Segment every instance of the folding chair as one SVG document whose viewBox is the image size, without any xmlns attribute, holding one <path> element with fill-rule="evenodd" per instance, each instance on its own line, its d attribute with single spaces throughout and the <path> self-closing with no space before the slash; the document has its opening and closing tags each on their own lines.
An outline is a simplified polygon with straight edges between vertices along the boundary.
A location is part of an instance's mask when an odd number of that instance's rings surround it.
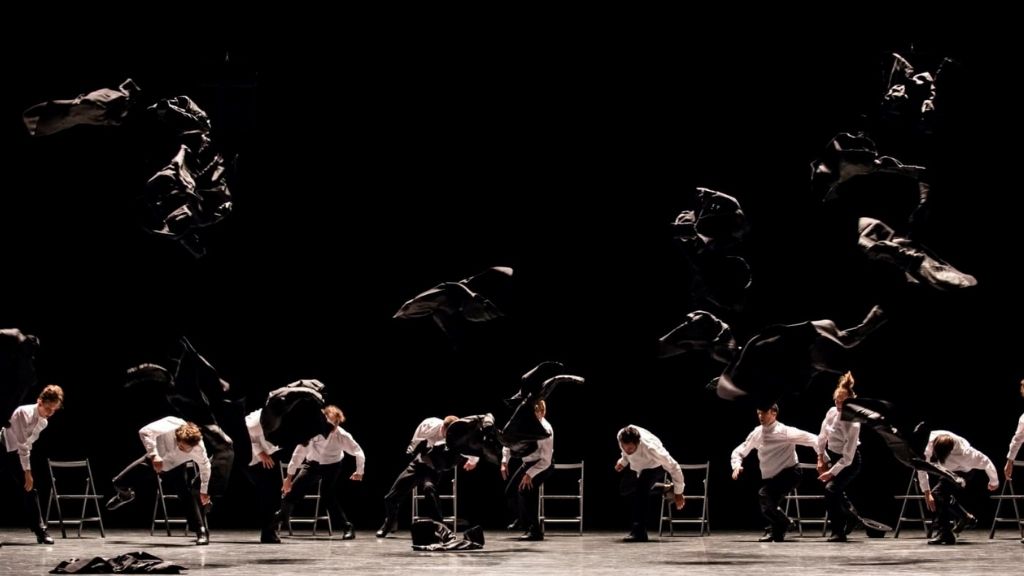
<svg viewBox="0 0 1024 576">
<path fill-rule="evenodd" d="M 921 522 L 926 539 L 931 536 L 931 523 L 925 509 L 924 497 L 920 490 L 917 481 L 917 472 L 911 469 L 910 476 L 905 495 L 897 495 L 893 497 L 902 502 L 898 520 L 894 533 L 894 538 L 898 538 L 900 534 L 903 522 Z M 910 502 L 915 502 L 918 514 L 915 516 L 908 516 L 907 512 L 907 508 Z"/>
<path fill-rule="evenodd" d="M 678 524 L 698 524 L 700 529 L 699 536 L 710 535 L 708 507 L 709 461 L 702 464 L 680 464 L 685 477 L 687 471 L 702 471 L 701 493 L 684 494 L 687 502 L 684 511 L 693 510 L 699 500 L 700 512 L 698 517 L 674 517 L 675 506 L 673 500 L 662 498 L 661 511 L 659 526 L 659 537 L 663 534 L 664 526 L 667 521 L 670 536 L 674 536 L 674 526 Z M 666 472 L 665 479 L 666 483 L 670 482 L 671 476 Z M 687 482 L 687 486 L 694 486 L 696 482 Z"/>
<path fill-rule="evenodd" d="M 566 523 L 570 524 L 574 523 L 578 524 L 578 533 L 581 537 L 583 533 L 584 485 L 584 461 L 576 463 L 555 464 L 553 473 L 540 487 L 538 493 L 538 517 L 543 531 L 547 523 L 558 524 Z M 571 493 L 548 493 L 546 489 L 548 484 L 559 472 L 565 470 L 579 470 L 579 479 L 575 482 L 576 490 Z M 555 517 L 548 514 L 546 503 L 549 500 L 574 501 L 578 504 L 576 516 L 561 516 Z"/>
<path fill-rule="evenodd" d="M 293 514 L 289 517 L 288 526 L 289 537 L 293 535 L 293 524 L 312 524 L 312 535 L 316 537 L 319 522 L 324 521 L 327 523 L 328 535 L 333 537 L 333 528 L 329 512 L 325 510 L 320 509 L 322 479 L 317 481 L 315 494 L 304 494 L 303 501 L 313 501 L 313 510 L 312 515 L 303 516 Z M 287 462 L 281 462 L 280 467 L 281 467 L 282 481 L 286 477 L 288 464 Z"/>
<path fill-rule="evenodd" d="M 453 477 L 451 483 L 451 492 L 446 494 L 439 494 L 438 497 L 443 507 L 445 501 L 451 501 L 452 514 L 449 516 L 445 516 L 443 511 L 441 511 L 443 523 L 451 523 L 451 530 L 457 531 L 458 512 L 457 497 L 457 486 L 459 473 L 459 466 L 454 467 Z M 427 497 L 418 493 L 418 485 L 412 490 L 412 522 L 423 519 L 430 519 L 419 515 L 419 504 Z"/>
<path fill-rule="evenodd" d="M 827 508 L 825 505 L 825 497 L 824 493 L 800 494 L 798 488 L 794 488 L 792 492 L 786 496 L 786 502 L 784 512 L 789 517 L 790 506 L 793 502 L 796 514 L 794 520 L 795 521 L 799 536 L 803 537 L 803 524 L 822 524 L 821 534 L 824 538 L 827 532 L 828 520 Z M 804 516 L 801 509 L 801 502 L 820 502 L 824 512 L 822 516 Z M 816 464 L 808 463 L 799 463 L 798 466 L 801 470 L 812 470 L 814 479 L 817 478 Z"/>
<path fill-rule="evenodd" d="M 150 533 L 152 537 L 155 532 L 155 528 L 158 522 L 162 522 L 166 531 L 167 536 L 172 536 L 171 525 L 178 524 L 182 525 L 184 535 L 188 535 L 187 519 L 184 517 L 173 517 L 169 515 L 167 502 L 178 502 L 180 499 L 177 494 L 165 494 L 163 487 L 162 474 L 156 474 L 156 491 L 157 495 L 154 501 L 154 505 Z M 184 472 L 185 482 L 189 483 L 196 473 L 194 464 L 191 461 L 184 464 L 185 468 Z"/>
<path fill-rule="evenodd" d="M 1022 522 L 1020 506 L 1017 502 L 1024 501 L 1024 494 L 1018 495 L 1015 492 L 1012 480 L 1008 478 L 1003 484 L 1001 495 L 991 497 L 997 501 L 996 511 L 994 515 L 989 537 L 990 539 L 994 538 L 998 523 L 1016 523 L 1022 539 L 1024 539 L 1024 522 Z M 1014 471 L 1013 478 L 1020 478 L 1024 473 L 1024 461 L 1020 460 L 1014 460 L 1012 464 Z M 1001 517 L 1002 505 L 1008 501 L 1013 507 L 1014 517 Z M 1016 470 L 1020 468 L 1019 472 Z"/>
<path fill-rule="evenodd" d="M 51 490 L 47 504 L 46 517 L 46 522 L 48 526 L 53 523 L 50 519 L 51 515 L 51 507 L 56 508 L 57 518 L 63 538 L 67 538 L 66 525 L 78 525 L 78 537 L 81 538 L 83 525 L 87 522 L 98 522 L 101 537 L 105 538 L 105 531 L 98 501 L 104 497 L 96 493 L 95 484 L 88 459 L 73 461 L 58 461 L 47 459 L 51 482 Z M 84 488 L 80 494 L 63 494 L 58 488 L 58 475 L 71 483 L 73 471 L 78 471 L 79 475 L 78 481 L 84 481 Z M 82 505 L 78 519 L 65 518 L 61 504 L 61 500 L 81 501 Z M 86 516 L 88 503 L 92 503 L 95 510 L 95 516 Z M 67 471 L 59 474 L 55 470 Z M 82 478 L 81 471 L 85 473 Z"/>
</svg>

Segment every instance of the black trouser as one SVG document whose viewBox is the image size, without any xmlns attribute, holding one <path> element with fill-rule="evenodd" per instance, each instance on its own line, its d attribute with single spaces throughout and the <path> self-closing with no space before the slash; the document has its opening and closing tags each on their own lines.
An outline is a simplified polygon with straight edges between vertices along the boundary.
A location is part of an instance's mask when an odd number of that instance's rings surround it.
<svg viewBox="0 0 1024 576">
<path fill-rule="evenodd" d="M 519 485 L 526 471 L 536 463 L 536 461 L 526 462 L 520 461 L 517 469 L 510 477 L 505 490 L 506 500 L 511 503 L 516 511 L 519 524 L 524 530 L 539 533 L 540 529 L 538 513 L 539 488 L 554 471 L 554 464 L 536 474 L 532 479 L 532 487 L 524 490 L 519 490 Z"/>
<path fill-rule="evenodd" d="M 856 512 L 845 491 L 858 474 L 861 468 L 861 455 L 858 448 L 853 457 L 851 464 L 825 484 L 825 498 L 827 510 L 832 527 L 832 535 L 845 535 L 847 526 L 856 518 Z M 841 455 L 828 449 L 827 453 L 830 459 L 834 463 L 841 459 Z"/>
<path fill-rule="evenodd" d="M 281 507 L 281 488 L 282 482 L 280 464 L 275 454 L 271 456 L 274 465 L 270 468 L 265 468 L 261 462 L 248 467 L 247 471 L 250 479 L 256 487 L 258 502 L 258 512 L 260 525 L 263 530 L 271 530 L 275 528 L 275 515 Z"/>
<path fill-rule="evenodd" d="M 772 534 L 777 539 L 783 538 L 789 525 L 789 520 L 781 507 L 783 500 L 800 482 L 801 472 L 797 465 L 783 470 L 771 478 L 763 479 L 759 494 L 759 501 L 762 514 L 770 523 Z"/>
<path fill-rule="evenodd" d="M 165 493 L 176 494 L 183 505 L 189 531 L 198 533 L 200 528 L 206 528 L 206 519 L 199 497 L 200 489 L 199 474 L 189 473 L 189 467 L 183 463 L 170 469 L 164 468 L 160 475 L 161 484 Z M 115 489 L 120 493 L 124 493 L 138 485 L 143 479 L 151 477 L 155 471 L 148 456 L 143 456 L 130 464 L 115 477 L 112 482 Z"/>
<path fill-rule="evenodd" d="M 7 470 L 3 475 L 8 478 L 8 483 L 18 492 L 22 510 L 22 520 L 31 531 L 38 534 L 46 530 L 46 524 L 43 518 L 37 490 L 34 485 L 32 490 L 24 491 L 25 479 L 24 474 L 17 451 L 5 452 L 3 460 L 3 467 Z M 38 474 L 33 474 L 34 483 L 38 483 L 39 479 Z"/>
<path fill-rule="evenodd" d="M 661 467 L 642 470 L 639 474 L 628 468 L 623 470 L 619 493 L 630 498 L 632 529 L 633 533 L 646 532 L 646 521 L 648 510 L 648 504 L 652 488 L 659 478 L 663 478 L 664 471 Z"/>
<path fill-rule="evenodd" d="M 932 480 L 932 495 L 935 500 L 936 508 L 935 514 L 938 536 L 952 536 L 952 526 L 955 521 L 966 517 L 968 513 L 958 501 L 957 497 L 962 491 L 961 487 L 956 483 L 944 478 L 937 479 L 933 476 L 929 479 Z"/>
<path fill-rule="evenodd" d="M 301 465 L 292 481 L 292 488 L 282 499 L 280 520 L 286 523 L 294 509 L 306 494 L 314 490 L 317 482 L 321 482 L 320 489 L 320 497 L 332 519 L 333 525 L 341 526 L 346 530 L 351 526 L 337 498 L 336 484 L 341 471 L 341 461 L 331 464 L 323 465 L 318 462 L 305 460 Z"/>
<path fill-rule="evenodd" d="M 419 515 L 430 518 L 438 522 L 442 522 L 441 507 L 437 489 L 441 474 L 431 466 L 424 463 L 417 458 L 412 461 L 400 474 L 385 497 L 385 523 L 392 527 L 396 526 L 400 503 L 405 498 L 411 493 L 415 485 L 425 498 Z"/>
</svg>

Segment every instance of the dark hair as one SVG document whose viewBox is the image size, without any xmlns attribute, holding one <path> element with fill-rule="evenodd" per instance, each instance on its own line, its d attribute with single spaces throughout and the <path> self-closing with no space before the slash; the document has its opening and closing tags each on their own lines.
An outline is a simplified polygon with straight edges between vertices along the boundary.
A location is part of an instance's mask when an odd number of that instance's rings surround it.
<svg viewBox="0 0 1024 576">
<path fill-rule="evenodd" d="M 949 435 L 943 434 L 938 436 L 937 436 L 933 442 L 933 449 L 932 462 L 944 463 L 945 461 L 951 453 L 955 445 L 955 440 Z"/>
<path fill-rule="evenodd" d="M 619 442 L 623 444 L 639 444 L 640 438 L 640 433 L 634 426 L 628 426 L 621 430 L 618 436 Z"/>
</svg>

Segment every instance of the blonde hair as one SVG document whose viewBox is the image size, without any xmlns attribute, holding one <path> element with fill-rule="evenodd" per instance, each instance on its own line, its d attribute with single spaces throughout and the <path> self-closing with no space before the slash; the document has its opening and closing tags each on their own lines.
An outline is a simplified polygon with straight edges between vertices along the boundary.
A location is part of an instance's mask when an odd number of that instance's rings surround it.
<svg viewBox="0 0 1024 576">
<path fill-rule="evenodd" d="M 836 401 L 841 394 L 845 393 L 846 398 L 856 398 L 856 394 L 853 389 L 855 385 L 855 381 L 852 372 L 848 371 L 840 377 L 833 395 L 833 400 Z"/>
<path fill-rule="evenodd" d="M 59 407 L 63 405 L 64 395 L 62 388 L 57 385 L 52 384 L 45 387 L 39 395 L 38 400 L 44 403 L 56 403 Z"/>
<path fill-rule="evenodd" d="M 332 416 L 338 418 L 338 424 L 344 423 L 346 419 L 342 411 L 335 405 L 327 405 L 323 410 L 323 412 L 327 417 L 330 421 L 332 418 Z"/>
<path fill-rule="evenodd" d="M 191 447 L 194 447 L 198 445 L 202 439 L 201 433 L 198 427 L 193 422 L 187 422 L 187 423 L 177 428 L 175 432 L 175 437 L 176 441 L 181 442 Z"/>
</svg>

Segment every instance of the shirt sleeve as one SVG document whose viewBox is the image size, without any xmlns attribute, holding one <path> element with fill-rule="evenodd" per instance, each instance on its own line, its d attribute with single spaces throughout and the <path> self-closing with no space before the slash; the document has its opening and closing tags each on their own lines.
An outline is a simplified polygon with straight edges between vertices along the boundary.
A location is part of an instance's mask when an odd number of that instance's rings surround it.
<svg viewBox="0 0 1024 576">
<path fill-rule="evenodd" d="M 818 443 L 818 436 L 811 433 L 788 425 L 785 429 L 786 439 L 794 444 L 807 446 L 813 448 L 817 454 L 822 454 L 823 452 Z"/>
<path fill-rule="evenodd" d="M 1022 415 L 1019 421 L 1014 435 L 1011 440 L 1007 457 L 1007 460 L 1015 460 L 1024 442 L 1024 415 Z"/>
<path fill-rule="evenodd" d="M 353 436 L 347 431 L 341 429 L 341 446 L 343 451 L 351 455 L 355 458 L 355 473 L 360 475 L 364 474 L 365 456 L 361 446 L 355 441 Z"/>
<path fill-rule="evenodd" d="M 506 465 L 509 463 L 511 456 L 511 450 L 507 447 L 503 447 L 502 451 L 502 455 L 501 464 Z"/>
<path fill-rule="evenodd" d="M 201 483 L 200 490 L 201 494 L 208 494 L 211 471 L 211 463 L 207 454 L 204 443 L 202 441 L 189 452 L 190 458 L 198 465 Z"/>
<path fill-rule="evenodd" d="M 532 478 L 552 465 L 553 453 L 553 434 L 548 437 L 537 441 L 537 451 L 540 456 L 525 473 Z"/>
<path fill-rule="evenodd" d="M 990 485 L 999 485 L 999 477 L 993 462 L 984 454 L 978 450 L 969 446 L 964 449 L 964 457 L 967 461 L 972 469 L 983 469 L 988 477 Z"/>
<path fill-rule="evenodd" d="M 818 438 L 818 446 L 816 450 L 817 453 L 826 457 L 827 460 L 826 451 L 829 432 L 829 423 L 831 412 L 828 412 L 822 422 Z"/>
<path fill-rule="evenodd" d="M 851 465 L 855 456 L 858 444 L 861 425 L 860 423 L 853 423 L 849 428 L 846 438 L 846 442 L 843 449 L 842 455 L 838 462 L 834 463 L 829 472 L 832 476 L 836 476 L 844 469 Z"/>
<path fill-rule="evenodd" d="M 927 472 L 920 470 L 918 472 L 918 480 L 919 486 L 922 492 L 930 492 L 930 485 Z M 929 441 L 925 449 L 924 455 L 924 459 L 926 462 L 930 462 L 933 451 L 933 441 Z"/>
<path fill-rule="evenodd" d="M 298 468 L 304 460 L 309 449 L 308 445 L 297 445 L 287 466 L 287 474 L 290 476 L 294 476 Z"/>
<path fill-rule="evenodd" d="M 31 470 L 31 464 L 30 459 L 32 446 L 29 413 L 23 410 L 16 410 L 12 416 L 11 427 L 21 437 L 17 447 L 17 451 L 22 470 L 27 471 Z"/>
<path fill-rule="evenodd" d="M 685 486 L 685 480 L 681 468 L 663 445 L 648 446 L 652 459 L 656 462 L 666 471 L 670 474 L 674 484 L 674 493 L 678 495 L 683 494 Z"/>
<path fill-rule="evenodd" d="M 733 450 L 731 456 L 731 466 L 732 470 L 736 470 L 742 466 L 742 460 L 752 451 L 755 441 L 755 435 L 757 435 L 761 427 L 758 427 L 753 430 L 742 443 Z"/>
</svg>

